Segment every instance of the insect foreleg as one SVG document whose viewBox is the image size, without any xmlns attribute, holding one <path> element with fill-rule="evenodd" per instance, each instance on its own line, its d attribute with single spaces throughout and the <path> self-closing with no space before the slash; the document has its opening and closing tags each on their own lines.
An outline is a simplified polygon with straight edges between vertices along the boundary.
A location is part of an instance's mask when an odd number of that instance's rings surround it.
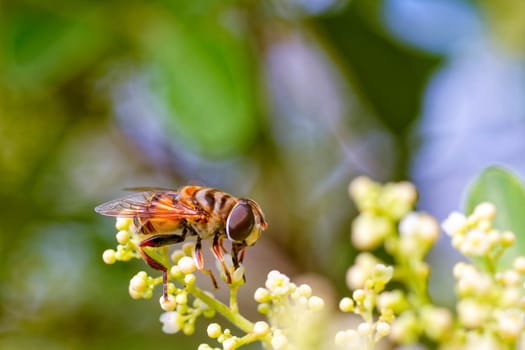
<svg viewBox="0 0 525 350">
<path fill-rule="evenodd" d="M 238 268 L 240 263 L 242 263 L 246 246 L 244 243 L 238 244 L 240 243 L 232 243 L 232 256 L 234 267 L 236 270 Z M 243 277 L 244 281 L 246 281 L 246 278 L 244 274 Z"/>
<path fill-rule="evenodd" d="M 204 269 L 204 264 L 202 251 L 202 247 L 201 238 L 197 237 L 195 248 L 195 260 L 197 267 L 201 272 L 206 274 L 209 275 L 212 281 L 213 285 L 215 289 L 218 289 L 218 285 L 214 275 L 212 271 L 208 269 Z"/>
<path fill-rule="evenodd" d="M 141 254 L 148 265 L 155 269 L 162 271 L 163 277 L 163 295 L 165 300 L 168 300 L 167 282 L 167 267 L 150 256 L 144 249 L 146 247 L 160 247 L 177 243 L 184 241 L 184 235 L 175 235 L 156 235 L 148 238 L 140 242 L 139 246 Z"/>
<path fill-rule="evenodd" d="M 215 233 L 212 246 L 212 251 L 216 258 L 218 260 L 222 267 L 227 279 L 227 283 L 230 284 L 232 283 L 231 276 L 230 272 L 225 263 L 224 260 L 221 249 L 221 241 L 220 237 L 218 233 Z"/>
</svg>

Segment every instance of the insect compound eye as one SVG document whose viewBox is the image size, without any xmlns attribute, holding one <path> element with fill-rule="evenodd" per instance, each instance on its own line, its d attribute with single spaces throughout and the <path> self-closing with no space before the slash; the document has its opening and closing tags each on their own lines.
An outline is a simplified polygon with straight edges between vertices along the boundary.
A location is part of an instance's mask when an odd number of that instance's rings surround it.
<svg viewBox="0 0 525 350">
<path fill-rule="evenodd" d="M 249 235 L 252 231 L 255 224 L 255 218 L 251 206 L 248 204 L 241 202 L 233 208 L 228 217 L 226 224 L 226 231 L 229 239 L 233 241 L 239 242 L 243 242 Z"/>
</svg>

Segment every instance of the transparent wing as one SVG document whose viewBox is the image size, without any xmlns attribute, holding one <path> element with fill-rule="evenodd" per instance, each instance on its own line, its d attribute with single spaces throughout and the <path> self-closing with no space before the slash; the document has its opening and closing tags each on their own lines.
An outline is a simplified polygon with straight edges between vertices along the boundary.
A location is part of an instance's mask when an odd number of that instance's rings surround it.
<svg viewBox="0 0 525 350">
<path fill-rule="evenodd" d="M 203 216 L 199 210 L 180 201 L 178 192 L 174 190 L 156 189 L 147 190 L 139 192 L 101 204 L 95 208 L 96 212 L 103 215 L 117 217 L 133 217 L 138 216 L 142 218 L 173 218 Z"/>
</svg>

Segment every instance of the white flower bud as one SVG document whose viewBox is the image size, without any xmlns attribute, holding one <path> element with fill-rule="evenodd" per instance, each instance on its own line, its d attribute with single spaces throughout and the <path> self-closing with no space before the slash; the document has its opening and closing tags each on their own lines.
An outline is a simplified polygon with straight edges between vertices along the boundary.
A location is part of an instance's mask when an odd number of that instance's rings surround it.
<svg viewBox="0 0 525 350">
<path fill-rule="evenodd" d="M 267 322 L 261 321 L 259 321 L 254 324 L 253 333 L 257 335 L 258 336 L 264 336 L 270 332 L 270 327 Z"/>
<path fill-rule="evenodd" d="M 187 304 L 188 298 L 187 299 L 187 294 L 184 292 L 180 292 L 175 296 L 175 300 L 177 304 L 182 305 L 183 305 Z"/>
<path fill-rule="evenodd" d="M 190 286 L 194 284 L 195 284 L 196 278 L 194 274 L 188 274 L 184 276 L 184 280 L 185 284 Z"/>
<path fill-rule="evenodd" d="M 234 337 L 226 339 L 222 344 L 224 350 L 233 350 L 237 348 L 237 338 Z"/>
<path fill-rule="evenodd" d="M 378 338 L 383 337 L 389 334 L 390 332 L 390 324 L 386 322 L 380 321 L 378 323 L 377 321 L 376 328 L 377 336 Z"/>
<path fill-rule="evenodd" d="M 313 296 L 308 299 L 308 306 L 310 310 L 315 311 L 321 311 L 324 307 L 324 300 L 321 298 L 317 296 Z"/>
<path fill-rule="evenodd" d="M 473 300 L 469 299 L 465 299 L 458 302 L 457 307 L 457 311 L 461 322 L 465 327 L 470 328 L 475 328 L 479 327 L 485 323 L 491 311 L 484 305 L 480 304 Z"/>
<path fill-rule="evenodd" d="M 181 328 L 183 322 L 180 316 L 177 312 L 173 311 L 169 311 L 171 312 L 167 312 L 163 313 L 160 317 L 160 320 L 163 324 L 162 330 L 164 333 L 171 334 L 177 333 Z"/>
<path fill-rule="evenodd" d="M 122 231 L 117 232 L 116 237 L 117 242 L 120 244 L 124 244 L 128 242 L 130 238 L 130 234 L 129 231 L 124 230 L 120 230 Z"/>
<path fill-rule="evenodd" d="M 116 254 L 115 250 L 111 249 L 108 249 L 103 252 L 103 259 L 104 263 L 109 264 L 114 264 L 116 261 Z"/>
<path fill-rule="evenodd" d="M 364 250 L 370 250 L 379 246 L 390 232 L 392 232 L 392 224 L 387 218 L 372 215 L 365 212 L 360 214 L 352 223 L 352 233 L 351 237 L 353 245 L 357 248 Z"/>
<path fill-rule="evenodd" d="M 297 289 L 298 294 L 300 295 L 308 298 L 309 297 L 312 295 L 312 290 L 310 286 L 306 284 L 301 284 Z"/>
<path fill-rule="evenodd" d="M 354 310 L 354 302 L 351 298 L 347 297 L 343 297 L 345 298 L 342 298 L 339 304 L 339 309 L 343 312 L 350 312 Z"/>
<path fill-rule="evenodd" d="M 503 231 L 501 235 L 501 243 L 506 247 L 512 246 L 515 242 L 516 238 L 514 233 L 510 231 Z"/>
<path fill-rule="evenodd" d="M 519 273 L 523 275 L 524 273 L 525 275 L 525 256 L 518 256 L 513 262 L 513 268 Z"/>
<path fill-rule="evenodd" d="M 144 276 L 136 274 L 130 281 L 130 288 L 134 289 L 135 291 L 140 292 L 144 291 L 147 287 L 147 283 L 145 278 L 144 277 Z"/>
<path fill-rule="evenodd" d="M 133 220 L 130 218 L 117 217 L 115 225 L 116 229 L 120 231 L 123 230 L 128 230 L 129 226 L 133 223 Z"/>
<path fill-rule="evenodd" d="M 507 310 L 500 313 L 497 317 L 497 326 L 499 333 L 504 339 L 512 341 L 516 341 L 519 337 L 523 331 L 524 323 L 523 314 L 517 310 Z"/>
<path fill-rule="evenodd" d="M 477 219 L 484 220 L 493 221 L 496 213 L 496 208 L 493 203 L 488 202 L 485 202 L 478 204 L 475 208 L 472 215 L 474 215 Z"/>
<path fill-rule="evenodd" d="M 448 217 L 442 224 L 443 229 L 447 235 L 452 236 L 462 233 L 465 230 L 467 222 L 465 215 L 459 212 L 452 212 Z"/>
<path fill-rule="evenodd" d="M 217 338 L 222 334 L 222 330 L 220 325 L 216 323 L 212 323 L 208 325 L 207 329 L 207 333 L 209 337 L 213 339 Z"/>
<path fill-rule="evenodd" d="M 184 274 L 187 275 L 192 273 L 196 271 L 196 265 L 194 259 L 188 256 L 184 256 L 179 259 L 177 265 Z"/>
<path fill-rule="evenodd" d="M 260 287 L 258 288 L 257 288 L 254 294 L 254 298 L 257 302 L 261 303 L 269 301 L 271 297 L 270 293 L 267 289 Z"/>
<path fill-rule="evenodd" d="M 372 326 L 369 323 L 363 322 L 359 324 L 357 328 L 357 332 L 361 335 L 367 337 L 373 330 Z"/>
<path fill-rule="evenodd" d="M 281 350 L 285 349 L 288 345 L 288 340 L 285 335 L 281 334 L 276 334 L 272 337 L 271 341 L 272 347 L 276 350 Z"/>
<path fill-rule="evenodd" d="M 166 300 L 164 297 L 165 296 L 161 296 L 159 300 L 160 305 L 163 310 L 166 311 L 172 311 L 176 309 L 177 303 L 174 296 L 170 294 L 169 293 Z"/>
</svg>

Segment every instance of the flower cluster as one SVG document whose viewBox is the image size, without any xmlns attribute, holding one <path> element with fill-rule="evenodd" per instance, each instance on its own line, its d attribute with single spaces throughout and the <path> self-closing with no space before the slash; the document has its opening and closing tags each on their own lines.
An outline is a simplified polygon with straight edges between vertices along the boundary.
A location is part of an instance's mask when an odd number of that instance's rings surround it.
<svg viewBox="0 0 525 350">
<path fill-rule="evenodd" d="M 275 270 L 268 273 L 267 279 L 264 287 L 258 288 L 255 292 L 254 298 L 259 303 L 258 310 L 261 314 L 266 315 L 271 326 L 272 332 L 271 340 L 265 346 L 278 350 L 311 349 L 315 343 L 319 341 L 320 332 L 318 332 L 323 321 L 324 314 L 319 312 L 324 309 L 324 300 L 317 296 L 312 295 L 312 290 L 310 286 L 306 284 L 297 285 L 291 282 L 287 276 Z"/>
<path fill-rule="evenodd" d="M 451 236 L 453 246 L 465 255 L 474 259 L 472 263 L 460 262 L 455 265 L 453 272 L 456 282 L 458 326 L 448 348 L 460 347 L 472 349 L 481 344 L 493 344 L 492 349 L 502 349 L 515 348 L 525 331 L 525 292 L 523 282 L 525 274 L 525 257 L 518 257 L 514 259 L 512 264 L 509 268 L 500 269 L 499 259 L 506 249 L 514 243 L 515 237 L 513 233 L 508 231 L 499 231 L 492 226 L 496 213 L 496 208 L 490 203 L 480 203 L 468 217 L 461 213 L 456 212 L 451 214 L 443 224 L 444 231 Z"/>
<path fill-rule="evenodd" d="M 225 305 L 208 292 L 196 286 L 195 243 L 187 243 L 169 254 L 166 247 L 152 248 L 147 252 L 168 267 L 167 298 L 161 296 L 159 302 L 164 313 L 160 317 L 163 332 L 172 334 L 180 331 L 188 335 L 195 331 L 195 323 L 200 316 L 210 318 L 219 313 L 242 331 L 244 335 L 234 335 L 232 331 L 214 322 L 210 323 L 207 329 L 208 336 L 221 344 L 223 350 L 233 350 L 250 343 L 261 341 L 266 347 L 276 349 L 299 349 L 312 348 L 312 343 L 318 340 L 320 332 L 314 331 L 319 328 L 321 318 L 314 315 L 324 308 L 324 301 L 319 297 L 313 296 L 311 288 L 305 284 L 297 286 L 286 276 L 276 271 L 269 272 L 265 288 L 259 288 L 255 293 L 255 299 L 259 303 L 259 311 L 268 317 L 268 321 L 250 322 L 240 314 L 237 303 L 237 294 L 239 287 L 243 285 L 245 268 L 242 264 L 235 270 L 231 255 L 223 253 L 224 265 L 217 262 L 216 266 L 223 281 L 229 281 L 230 300 L 229 305 Z M 117 218 L 116 227 L 118 231 L 116 237 L 118 244 L 117 249 L 108 249 L 103 254 L 103 260 L 108 264 L 142 257 L 139 250 L 140 238 L 132 219 Z M 148 299 L 152 297 L 157 286 L 163 284 L 163 276 L 154 277 L 141 270 L 131 278 L 128 289 L 130 296 L 135 299 Z M 206 344 L 200 344 L 199 350 L 219 349 Z M 305 329 L 312 329 L 310 333 L 318 337 L 304 337 Z M 226 267 L 231 278 L 227 279 Z"/>
<path fill-rule="evenodd" d="M 428 293 L 429 266 L 425 261 L 426 256 L 438 238 L 440 230 L 437 220 L 425 213 L 413 210 L 417 196 L 414 186 L 406 182 L 381 185 L 361 176 L 350 184 L 349 191 L 360 212 L 352 226 L 351 241 L 360 251 L 346 275 L 346 284 L 352 291 L 351 296 L 340 299 L 339 310 L 362 318 L 356 327 L 336 332 L 335 343 L 341 349 L 373 349 L 377 343 L 386 339 L 396 344 L 425 344 L 444 350 L 471 349 L 514 349 L 525 342 L 525 257 L 515 257 L 507 266 L 501 256 L 514 244 L 516 237 L 512 232 L 498 230 L 493 226 L 497 208 L 489 203 L 480 203 L 469 216 L 456 212 L 451 214 L 441 226 L 450 237 L 453 246 L 471 261 L 456 263 L 453 272 L 456 282 L 455 289 L 457 296 L 456 313 L 433 304 Z M 195 244 L 187 243 L 169 255 L 167 247 L 153 248 L 147 253 L 168 268 L 166 290 L 167 297 L 161 296 L 160 303 L 163 313 L 160 318 L 164 332 L 192 334 L 195 329 L 195 322 L 201 316 L 212 318 L 218 312 L 238 329 L 231 330 L 213 321 L 207 326 L 207 335 L 221 347 L 201 343 L 199 350 L 233 350 L 254 342 L 261 342 L 265 348 L 280 350 L 311 349 L 321 348 L 324 337 L 323 330 L 328 320 L 323 299 L 313 295 L 311 287 L 305 284 L 297 285 L 291 282 L 289 277 L 277 271 L 270 271 L 264 286 L 255 291 L 254 298 L 258 305 L 258 311 L 268 319 L 253 323 L 242 316 L 237 305 L 237 291 L 244 283 L 245 268 L 241 265 L 234 269 L 233 258 L 224 249 L 224 261 L 216 266 L 230 293 L 229 304 L 224 304 L 196 285 Z M 103 252 L 103 260 L 108 264 L 142 257 L 139 250 L 140 238 L 132 219 L 118 218 L 116 226 L 118 247 Z M 151 298 L 156 287 L 165 283 L 162 276 L 154 277 L 143 271 L 130 278 L 129 293 L 133 299 Z"/>
<path fill-rule="evenodd" d="M 390 339 L 399 343 L 412 343 L 424 336 L 435 341 L 443 339 L 452 325 L 452 314 L 446 309 L 437 307 L 431 304 L 428 294 L 428 280 L 431 269 L 424 260 L 428 252 L 439 236 L 439 225 L 433 217 L 425 213 L 412 211 L 418 194 L 412 184 L 404 182 L 382 185 L 360 176 L 349 185 L 349 192 L 360 211 L 352 226 L 352 241 L 355 247 L 365 251 L 357 256 L 354 265 L 349 268 L 346 275 L 347 286 L 354 291 L 353 298 L 344 298 L 340 304 L 341 310 L 357 313 L 365 320 L 354 330 L 341 331 L 337 335 L 337 342 L 351 348 L 348 344 L 359 344 L 360 348 L 371 349 L 378 340 L 388 334 Z M 389 259 L 394 262 L 394 267 L 387 267 L 385 262 L 371 252 L 380 246 L 390 255 Z M 391 278 L 401 284 L 402 288 L 383 292 L 385 284 Z M 379 315 L 376 321 L 372 318 L 374 310 Z"/>
<path fill-rule="evenodd" d="M 372 349 L 379 340 L 390 333 L 391 324 L 394 319 L 394 312 L 393 305 L 385 302 L 389 292 L 383 292 L 386 285 L 391 279 L 393 275 L 393 267 L 384 265 L 378 263 L 372 266 L 374 258 L 366 253 L 358 258 L 362 266 L 354 265 L 354 271 L 348 275 L 356 274 L 364 277 L 362 283 L 363 287 L 355 289 L 353 293 L 352 298 L 348 297 L 342 298 L 339 304 L 339 309 L 343 312 L 351 312 L 362 317 L 363 321 L 354 329 L 350 329 L 338 332 L 335 337 L 335 341 L 337 346 L 349 349 Z M 373 318 L 376 310 L 379 314 L 378 319 Z M 359 283 L 353 278 L 351 284 Z M 364 269 L 357 273 L 357 269 Z"/>
<path fill-rule="evenodd" d="M 515 242 L 515 235 L 509 231 L 499 231 L 493 227 L 493 222 L 496 212 L 496 207 L 491 203 L 485 202 L 477 205 L 472 214 L 467 217 L 463 214 L 458 212 L 453 212 L 444 222 L 442 226 L 445 232 L 451 237 L 453 246 L 466 256 L 476 258 L 480 257 L 484 259 L 488 269 L 494 272 L 495 264 L 503 252 Z"/>
</svg>

